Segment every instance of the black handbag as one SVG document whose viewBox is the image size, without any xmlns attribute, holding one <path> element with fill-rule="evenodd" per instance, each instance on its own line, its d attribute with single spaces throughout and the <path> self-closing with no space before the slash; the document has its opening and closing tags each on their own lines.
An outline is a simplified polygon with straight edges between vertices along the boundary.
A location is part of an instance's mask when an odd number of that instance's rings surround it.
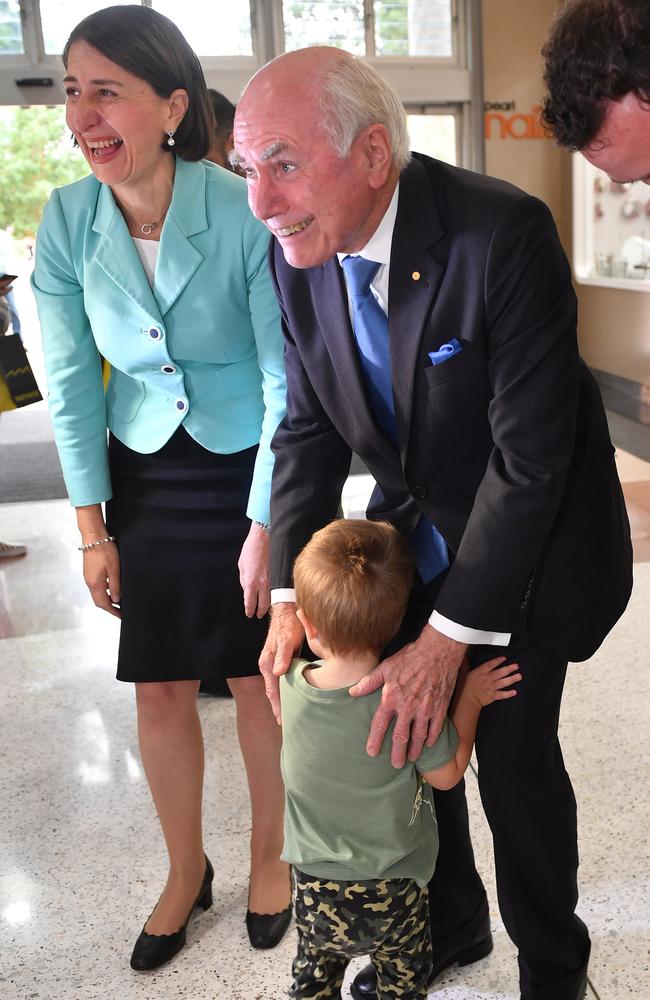
<svg viewBox="0 0 650 1000">
<path fill-rule="evenodd" d="M 36 382 L 20 337 L 16 334 L 0 336 L 0 378 L 4 383 L 6 391 L 3 395 L 7 395 L 13 406 L 5 405 L 3 409 L 26 406 L 31 403 L 39 401 L 43 398 Z"/>
</svg>

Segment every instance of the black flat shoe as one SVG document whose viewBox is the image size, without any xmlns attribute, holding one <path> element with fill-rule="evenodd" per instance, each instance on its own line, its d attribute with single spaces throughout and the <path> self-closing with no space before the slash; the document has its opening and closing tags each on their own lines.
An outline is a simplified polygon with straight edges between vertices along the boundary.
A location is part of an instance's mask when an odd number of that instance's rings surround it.
<svg viewBox="0 0 650 1000">
<path fill-rule="evenodd" d="M 494 949 L 488 914 L 480 920 L 464 942 L 456 941 L 444 952 L 437 950 L 434 943 L 433 967 L 428 983 L 429 987 L 449 968 L 455 965 L 465 966 L 485 957 Z M 377 976 L 373 966 L 369 964 L 362 969 L 350 984 L 350 992 L 353 1000 L 377 1000 Z"/>
<path fill-rule="evenodd" d="M 149 971 L 155 969 L 169 961 L 182 949 L 186 942 L 186 932 L 189 921 L 196 907 L 206 910 L 210 908 L 213 902 L 212 891 L 212 884 L 214 876 L 214 870 L 206 855 L 206 865 L 204 877 L 197 898 L 192 906 L 184 923 L 178 931 L 170 934 L 157 935 L 149 934 L 143 929 L 136 941 L 130 961 L 131 968 L 137 971 Z"/>
<path fill-rule="evenodd" d="M 246 924 L 249 940 L 252 947 L 259 949 L 269 949 L 275 947 L 283 937 L 291 921 L 292 907 L 291 902 L 286 909 L 274 914 L 259 914 L 246 910 Z"/>
</svg>

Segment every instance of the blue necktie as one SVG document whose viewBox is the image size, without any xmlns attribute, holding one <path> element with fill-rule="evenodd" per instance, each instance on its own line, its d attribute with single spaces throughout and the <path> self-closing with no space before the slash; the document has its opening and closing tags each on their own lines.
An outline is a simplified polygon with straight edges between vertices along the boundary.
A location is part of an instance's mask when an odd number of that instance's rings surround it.
<svg viewBox="0 0 650 1000">
<path fill-rule="evenodd" d="M 382 429 L 396 446 L 398 439 L 393 400 L 387 317 L 370 290 L 370 284 L 380 266 L 377 262 L 358 256 L 346 256 L 342 262 L 349 294 L 352 302 L 353 324 L 364 380 L 374 415 Z"/>
<path fill-rule="evenodd" d="M 365 383 L 374 415 L 379 425 L 395 446 L 399 446 L 393 398 L 387 316 L 370 291 L 370 284 L 381 264 L 359 256 L 348 256 L 343 259 L 342 264 L 352 305 L 353 327 Z M 446 543 L 440 534 L 423 514 L 410 537 L 418 570 L 423 581 L 427 583 L 448 567 L 448 555 Z"/>
</svg>

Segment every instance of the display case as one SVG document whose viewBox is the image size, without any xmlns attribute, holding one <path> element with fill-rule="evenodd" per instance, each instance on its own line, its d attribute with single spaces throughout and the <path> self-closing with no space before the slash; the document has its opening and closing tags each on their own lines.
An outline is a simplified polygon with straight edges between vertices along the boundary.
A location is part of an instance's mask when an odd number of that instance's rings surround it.
<svg viewBox="0 0 650 1000">
<path fill-rule="evenodd" d="M 619 183 L 610 179 L 607 174 L 591 165 L 580 154 L 575 154 L 573 161 L 573 199 L 574 273 L 578 283 L 646 292 L 650 291 L 650 186 L 640 181 L 632 183 Z"/>
</svg>

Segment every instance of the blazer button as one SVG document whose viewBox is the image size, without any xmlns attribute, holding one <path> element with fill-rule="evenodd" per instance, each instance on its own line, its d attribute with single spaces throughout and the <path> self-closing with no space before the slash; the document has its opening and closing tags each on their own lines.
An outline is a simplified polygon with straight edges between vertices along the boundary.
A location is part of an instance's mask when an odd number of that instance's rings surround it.
<svg viewBox="0 0 650 1000">
<path fill-rule="evenodd" d="M 168 364 L 166 364 L 161 366 L 160 370 L 165 374 L 171 375 L 175 374 L 177 370 L 175 366 Z"/>
<path fill-rule="evenodd" d="M 428 489 L 422 485 L 418 485 L 413 488 L 412 493 L 413 496 L 419 499 L 423 499 L 427 497 L 428 493 Z"/>
<path fill-rule="evenodd" d="M 158 340 L 162 339 L 162 331 L 156 327 L 152 327 L 148 329 L 148 334 L 152 340 Z"/>
<path fill-rule="evenodd" d="M 177 409 L 180 411 L 185 411 L 187 408 L 187 403 L 186 401 L 182 399 L 178 399 L 175 404 Z"/>
</svg>

